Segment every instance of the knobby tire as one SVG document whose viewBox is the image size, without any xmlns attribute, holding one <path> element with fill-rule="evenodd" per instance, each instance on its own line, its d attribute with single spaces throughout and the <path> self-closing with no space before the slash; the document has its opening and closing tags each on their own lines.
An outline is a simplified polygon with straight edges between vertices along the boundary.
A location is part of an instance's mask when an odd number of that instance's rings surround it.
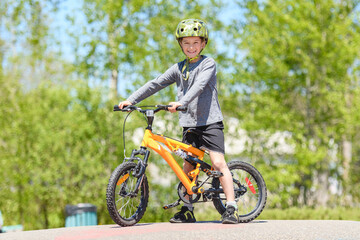
<svg viewBox="0 0 360 240">
<path fill-rule="evenodd" d="M 117 167 L 113 172 L 109 180 L 106 193 L 107 207 L 109 213 L 114 222 L 121 226 L 131 226 L 137 224 L 143 216 L 146 210 L 148 202 L 149 194 L 149 188 L 147 179 L 145 173 L 141 177 L 137 178 L 133 175 L 135 171 L 137 164 L 133 162 L 125 162 Z M 134 190 L 137 180 L 143 177 L 139 191 L 137 196 L 129 196 Z"/>
<path fill-rule="evenodd" d="M 245 194 L 241 196 L 235 197 L 237 201 L 238 211 L 240 223 L 244 223 L 249 222 L 253 220 L 259 216 L 263 210 L 266 204 L 267 197 L 267 193 L 265 181 L 260 173 L 256 168 L 249 164 L 241 161 L 232 161 L 227 164 L 233 176 L 233 180 L 234 179 L 238 180 L 247 190 Z M 213 203 L 218 212 L 222 215 L 226 209 L 225 205 L 226 201 L 225 198 L 225 194 L 221 193 L 222 194 L 217 194 L 215 198 L 213 199 Z M 218 178 L 214 178 L 212 184 L 215 189 L 220 188 L 220 182 Z M 249 184 L 246 183 L 246 179 L 250 180 L 251 183 L 254 188 L 250 189 Z M 234 183 L 234 188 L 238 188 L 238 185 Z"/>
</svg>

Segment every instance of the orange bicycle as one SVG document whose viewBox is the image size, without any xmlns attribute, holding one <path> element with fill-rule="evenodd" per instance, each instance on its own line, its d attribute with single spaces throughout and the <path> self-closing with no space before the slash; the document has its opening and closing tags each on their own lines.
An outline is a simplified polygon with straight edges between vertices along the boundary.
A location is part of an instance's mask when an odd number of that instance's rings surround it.
<svg viewBox="0 0 360 240">
<path fill-rule="evenodd" d="M 225 204 L 226 200 L 223 189 L 221 188 L 219 179 L 223 173 L 214 170 L 214 168 L 203 160 L 205 151 L 160 134 L 156 134 L 152 132 L 152 127 L 154 119 L 154 115 L 161 110 L 166 110 L 170 105 L 142 106 L 144 107 L 130 106 L 120 110 L 116 104 L 113 111 L 119 111 L 128 112 L 137 111 L 143 114 L 147 120 L 147 125 L 141 145 L 139 150 L 133 150 L 129 158 L 125 158 L 123 163 L 118 166 L 113 172 L 108 182 L 106 197 L 108 211 L 114 222 L 122 226 L 131 226 L 140 221 L 146 211 L 149 195 L 149 186 L 145 171 L 148 164 L 150 153 L 149 148 L 158 153 L 168 164 L 174 172 L 180 181 L 177 187 L 179 199 L 173 203 L 163 207 L 165 210 L 179 205 L 181 201 L 188 203 L 194 203 L 212 201 L 217 211 L 222 215 L 226 209 Z M 266 185 L 262 176 L 256 168 L 249 164 L 241 161 L 230 161 L 228 165 L 233 178 L 235 197 L 238 207 L 240 222 L 247 222 L 251 221 L 260 215 L 265 206 L 267 197 Z M 190 172 L 186 174 L 173 157 L 171 153 L 174 153 L 193 165 L 194 169 Z M 178 107 L 177 111 L 186 111 L 186 108 Z M 200 174 L 204 175 L 205 180 L 200 180 Z"/>
</svg>

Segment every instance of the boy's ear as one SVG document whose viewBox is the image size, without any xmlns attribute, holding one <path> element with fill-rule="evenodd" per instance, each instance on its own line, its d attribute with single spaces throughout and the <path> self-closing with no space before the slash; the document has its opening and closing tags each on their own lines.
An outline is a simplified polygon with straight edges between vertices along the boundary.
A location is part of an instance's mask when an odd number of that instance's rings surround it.
<svg viewBox="0 0 360 240">
<path fill-rule="evenodd" d="M 204 38 L 202 40 L 201 46 L 202 44 L 202 48 L 205 48 L 206 44 L 206 42 Z"/>
<path fill-rule="evenodd" d="M 182 44 L 183 38 L 180 38 L 178 41 L 179 44 L 182 49 Z"/>
</svg>

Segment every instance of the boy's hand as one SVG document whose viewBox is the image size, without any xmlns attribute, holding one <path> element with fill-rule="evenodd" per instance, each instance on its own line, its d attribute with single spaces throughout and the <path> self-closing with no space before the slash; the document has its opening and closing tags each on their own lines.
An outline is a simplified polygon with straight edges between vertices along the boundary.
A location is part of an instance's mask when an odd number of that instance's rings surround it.
<svg viewBox="0 0 360 240">
<path fill-rule="evenodd" d="M 168 104 L 172 106 L 167 109 L 172 113 L 176 112 L 176 108 L 180 106 L 182 106 L 182 104 L 178 102 L 171 102 Z"/>
<path fill-rule="evenodd" d="M 132 105 L 133 105 L 131 102 L 126 100 L 127 101 L 120 102 L 118 106 L 119 106 L 120 109 L 122 109 L 127 106 Z"/>
</svg>

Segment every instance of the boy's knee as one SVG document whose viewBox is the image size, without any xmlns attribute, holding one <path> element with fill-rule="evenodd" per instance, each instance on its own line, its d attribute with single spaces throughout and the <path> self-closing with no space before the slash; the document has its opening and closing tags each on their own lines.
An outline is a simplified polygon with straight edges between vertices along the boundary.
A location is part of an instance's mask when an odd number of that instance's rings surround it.
<svg viewBox="0 0 360 240">
<path fill-rule="evenodd" d="M 216 160 L 212 162 L 213 167 L 217 170 L 220 171 L 226 168 L 227 168 L 227 164 L 226 164 L 225 160 Z"/>
<path fill-rule="evenodd" d="M 210 156 L 213 167 L 217 170 L 223 169 L 227 167 L 226 160 L 225 162 L 224 154 L 217 152 L 210 152 Z"/>
<path fill-rule="evenodd" d="M 185 161 L 183 163 L 183 167 L 192 167 L 192 166 L 189 162 Z"/>
<path fill-rule="evenodd" d="M 194 169 L 194 168 L 189 162 L 185 161 L 184 161 L 183 165 L 183 169 L 185 173 L 187 173 Z"/>
</svg>

